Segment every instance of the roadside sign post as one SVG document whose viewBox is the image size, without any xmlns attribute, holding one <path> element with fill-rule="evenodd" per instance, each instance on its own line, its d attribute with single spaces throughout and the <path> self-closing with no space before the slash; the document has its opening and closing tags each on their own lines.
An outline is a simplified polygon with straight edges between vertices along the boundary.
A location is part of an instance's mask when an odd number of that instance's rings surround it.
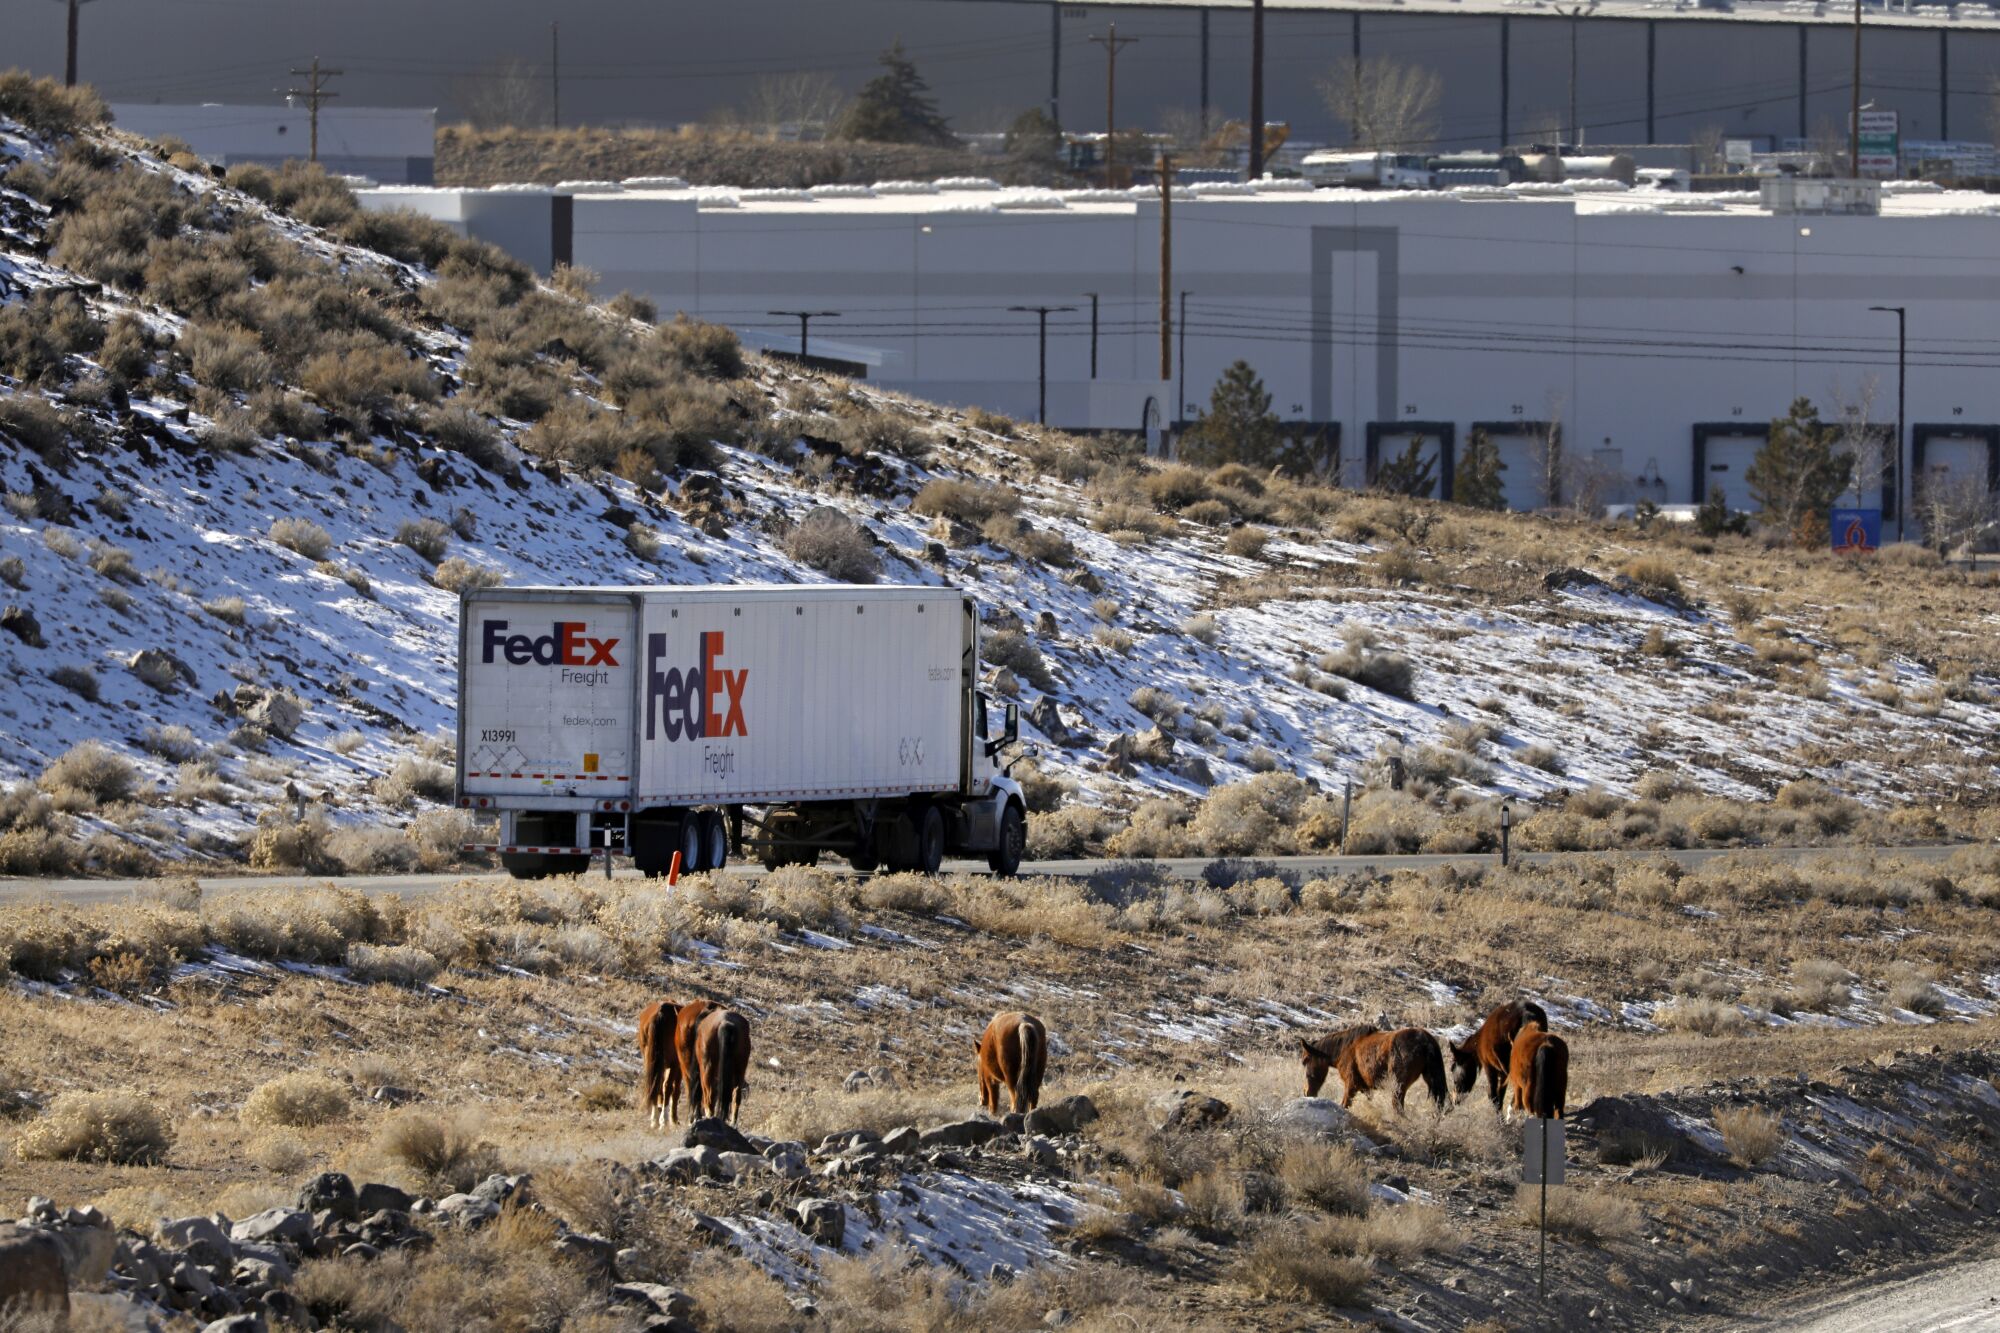
<svg viewBox="0 0 2000 1333">
<path fill-rule="evenodd" d="M 1547 1209 L 1548 1186 L 1565 1182 L 1566 1140 L 1565 1122 L 1558 1118 L 1535 1117 L 1524 1135 L 1523 1183 L 1539 1185 L 1539 1223 L 1538 1298 L 1546 1298 Z"/>
<path fill-rule="evenodd" d="M 1344 786 L 1341 829 L 1341 851 L 1343 855 L 1346 853 L 1349 841 L 1348 834 L 1352 795 L 1352 781 L 1351 776 L 1344 779 Z"/>
<path fill-rule="evenodd" d="M 1503 801 L 1500 816 L 1500 864 L 1504 868 L 1509 865 L 1510 853 L 1511 801 Z"/>
</svg>

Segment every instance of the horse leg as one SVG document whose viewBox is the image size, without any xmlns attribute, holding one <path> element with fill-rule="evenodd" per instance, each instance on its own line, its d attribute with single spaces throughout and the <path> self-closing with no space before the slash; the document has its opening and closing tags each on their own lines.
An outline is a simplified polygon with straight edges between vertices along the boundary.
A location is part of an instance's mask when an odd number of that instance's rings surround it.
<svg viewBox="0 0 2000 1333">
<path fill-rule="evenodd" d="M 1488 1064 L 1485 1070 L 1486 1079 L 1488 1087 L 1490 1101 L 1496 1109 L 1501 1107 L 1503 1099 L 1503 1091 L 1501 1078 L 1497 1070 Z"/>
<path fill-rule="evenodd" d="M 1358 1080 L 1343 1080 L 1343 1094 L 1341 1105 L 1343 1109 L 1350 1107 L 1358 1090 Z"/>
<path fill-rule="evenodd" d="M 1395 1076 L 1396 1088 L 1393 1099 L 1394 1108 L 1397 1114 L 1401 1115 L 1405 1113 L 1405 1102 L 1407 1091 L 1414 1078 L 1414 1074 L 1406 1074 L 1400 1073 Z"/>
</svg>

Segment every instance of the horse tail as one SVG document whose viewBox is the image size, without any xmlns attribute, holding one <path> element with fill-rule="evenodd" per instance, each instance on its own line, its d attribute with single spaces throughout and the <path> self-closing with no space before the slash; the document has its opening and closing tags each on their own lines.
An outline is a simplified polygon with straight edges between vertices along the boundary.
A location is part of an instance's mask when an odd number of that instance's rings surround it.
<svg viewBox="0 0 2000 1333">
<path fill-rule="evenodd" d="M 1529 1106 L 1530 1114 L 1546 1118 L 1553 1100 L 1552 1073 L 1552 1042 L 1545 1039 L 1537 1045 L 1533 1053 Z"/>
<path fill-rule="evenodd" d="M 1424 1032 L 1421 1053 L 1421 1075 L 1434 1102 L 1441 1108 L 1447 1103 L 1447 1084 L 1442 1052 L 1434 1035 Z"/>
<path fill-rule="evenodd" d="M 734 1088 L 734 1063 L 732 1059 L 735 1033 L 733 1025 L 725 1020 L 716 1022 L 715 1055 L 716 1074 L 708 1082 L 711 1113 L 729 1119 Z"/>
<path fill-rule="evenodd" d="M 1036 1039 L 1030 1017 L 1024 1014 L 1017 1026 L 1017 1039 L 1019 1047 L 1019 1061 L 1011 1090 L 1015 1109 L 1023 1111 L 1031 1109 L 1029 1105 Z"/>
</svg>

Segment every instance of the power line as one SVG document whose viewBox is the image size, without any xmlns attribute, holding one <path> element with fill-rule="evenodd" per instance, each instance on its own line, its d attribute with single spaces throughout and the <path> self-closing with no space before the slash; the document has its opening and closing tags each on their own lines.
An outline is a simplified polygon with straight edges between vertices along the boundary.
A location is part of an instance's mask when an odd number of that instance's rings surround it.
<svg viewBox="0 0 2000 1333">
<path fill-rule="evenodd" d="M 317 151 L 320 105 L 323 100 L 335 98 L 340 94 L 325 90 L 325 81 L 345 73 L 339 69 L 323 69 L 317 55 L 308 69 L 293 68 L 290 72 L 295 77 L 309 77 L 307 89 L 291 89 L 285 94 L 289 98 L 305 97 L 309 109 L 310 131 L 310 152 L 309 161 L 317 163 Z"/>
</svg>

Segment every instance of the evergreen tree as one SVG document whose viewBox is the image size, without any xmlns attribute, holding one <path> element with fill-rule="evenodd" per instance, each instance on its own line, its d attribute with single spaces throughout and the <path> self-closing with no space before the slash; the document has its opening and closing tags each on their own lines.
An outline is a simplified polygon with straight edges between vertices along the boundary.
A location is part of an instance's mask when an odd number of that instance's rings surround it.
<svg viewBox="0 0 2000 1333">
<path fill-rule="evenodd" d="M 1272 398 L 1248 361 L 1239 360 L 1225 370 L 1212 391 L 1209 409 L 1189 428 L 1181 444 L 1181 457 L 1193 465 L 1215 467 L 1233 462 L 1259 469 L 1268 469 L 1276 460 L 1281 443 L 1279 418 L 1271 410 Z"/>
<path fill-rule="evenodd" d="M 898 41 L 878 58 L 885 71 L 867 83 L 840 124 L 840 137 L 855 140 L 954 146 L 957 142 L 921 75 Z"/>
<path fill-rule="evenodd" d="M 1500 473 L 1506 470 L 1497 448 L 1485 431 L 1476 429 L 1471 433 L 1455 466 L 1452 498 L 1457 503 L 1474 508 L 1497 511 L 1507 508 Z"/>
<path fill-rule="evenodd" d="M 1436 483 L 1436 455 L 1424 455 L 1422 438 L 1412 437 L 1401 455 L 1378 464 L 1372 488 L 1378 492 L 1416 497 L 1430 497 Z"/>
<path fill-rule="evenodd" d="M 1802 397 L 1794 401 L 1785 417 L 1772 420 L 1769 436 L 1745 474 L 1745 480 L 1766 521 L 1805 545 L 1824 539 L 1829 511 L 1849 485 L 1855 461 L 1851 452 L 1836 450 L 1839 430 L 1821 422 L 1812 402 Z"/>
<path fill-rule="evenodd" d="M 1714 537 L 1726 532 L 1740 534 L 1748 531 L 1748 517 L 1732 510 L 1720 485 L 1711 485 L 1707 496 L 1695 515 L 1696 528 L 1703 536 Z"/>
<path fill-rule="evenodd" d="M 1043 163 L 1051 163 L 1057 160 L 1062 150 L 1063 141 L 1061 127 L 1041 107 L 1032 107 L 1017 116 L 1006 132 L 1004 146 L 1007 156 Z"/>
</svg>

